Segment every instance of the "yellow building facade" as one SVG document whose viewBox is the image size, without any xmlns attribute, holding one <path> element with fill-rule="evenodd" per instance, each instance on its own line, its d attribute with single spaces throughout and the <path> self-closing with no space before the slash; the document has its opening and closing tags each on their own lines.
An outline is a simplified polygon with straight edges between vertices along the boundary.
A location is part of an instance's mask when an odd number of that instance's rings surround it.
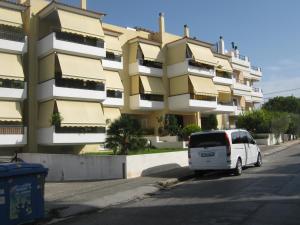
<svg viewBox="0 0 300 225">
<path fill-rule="evenodd" d="M 125 28 L 102 22 L 105 14 L 86 10 L 86 2 L 81 0 L 81 9 L 53 1 L 39 0 L 22 0 L 15 3 L 0 1 L 0 146 L 11 152 L 18 151 L 32 152 L 73 153 L 98 150 L 106 137 L 105 130 L 108 125 L 123 114 L 131 115 L 139 120 L 144 130 L 150 135 L 158 135 L 159 118 L 174 114 L 182 127 L 192 123 L 201 126 L 201 122 L 208 114 L 217 114 L 218 128 L 222 129 L 234 127 L 236 116 L 247 110 L 253 110 L 254 104 L 262 101 L 261 89 L 253 88 L 253 83 L 261 79 L 261 69 L 251 65 L 247 57 L 240 55 L 236 47 L 226 52 L 223 39 L 219 40 L 217 45 L 190 38 L 188 26 L 184 26 L 183 35 L 179 36 L 166 32 L 164 14 L 159 14 L 157 31 L 151 31 L 141 28 Z"/>
</svg>

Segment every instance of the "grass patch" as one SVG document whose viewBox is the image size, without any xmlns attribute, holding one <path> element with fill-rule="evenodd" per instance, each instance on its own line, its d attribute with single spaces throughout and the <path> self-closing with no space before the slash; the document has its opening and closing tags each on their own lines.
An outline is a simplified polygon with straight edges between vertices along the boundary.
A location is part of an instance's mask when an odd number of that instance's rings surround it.
<svg viewBox="0 0 300 225">
<path fill-rule="evenodd" d="M 144 149 L 133 151 L 129 151 L 129 155 L 135 155 L 148 154 L 165 153 L 170 152 L 183 151 L 187 151 L 187 149 L 177 148 L 169 148 L 157 149 L 151 148 L 149 149 Z M 85 155 L 113 155 L 113 151 L 111 150 L 106 151 L 94 152 L 88 153 L 83 154 Z"/>
</svg>

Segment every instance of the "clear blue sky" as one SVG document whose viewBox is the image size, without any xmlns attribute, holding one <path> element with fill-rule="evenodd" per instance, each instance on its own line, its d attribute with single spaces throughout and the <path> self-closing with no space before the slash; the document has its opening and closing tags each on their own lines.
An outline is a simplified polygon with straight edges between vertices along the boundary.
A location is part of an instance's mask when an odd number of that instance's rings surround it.
<svg viewBox="0 0 300 225">
<path fill-rule="evenodd" d="M 87 0 L 89 9 L 106 13 L 108 15 L 104 18 L 104 22 L 127 27 L 141 26 L 156 31 L 158 30 L 158 12 L 165 12 L 166 30 L 171 33 L 182 35 L 183 31 L 183 25 L 188 23 L 191 35 L 208 42 L 216 42 L 221 34 L 224 38 L 226 43 L 226 48 L 230 49 L 230 44 L 233 40 L 239 47 L 241 54 L 246 55 L 250 58 L 252 65 L 261 66 L 263 70 L 263 81 L 255 86 L 262 86 L 264 93 L 288 89 L 300 88 L 300 0 L 188 0 L 151 0 L 147 1 L 143 0 Z M 277 95 L 291 95 L 300 96 L 300 90 L 282 93 Z M 63 0 L 66 4 L 79 5 L 80 0 Z"/>
</svg>

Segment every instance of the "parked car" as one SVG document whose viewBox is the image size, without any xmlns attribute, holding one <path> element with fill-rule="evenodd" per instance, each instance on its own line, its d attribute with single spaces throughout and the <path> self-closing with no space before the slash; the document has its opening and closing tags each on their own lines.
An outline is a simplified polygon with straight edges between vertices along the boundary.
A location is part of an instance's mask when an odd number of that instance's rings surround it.
<svg viewBox="0 0 300 225">
<path fill-rule="evenodd" d="M 262 164 L 262 157 L 261 152 L 255 141 L 252 137 L 249 132 L 245 130 L 236 129 L 234 130 L 223 130 L 203 132 L 194 133 L 190 136 L 188 153 L 189 161 L 189 167 L 196 172 L 194 173 L 200 174 L 208 170 L 233 170 L 236 175 L 242 175 L 242 167 L 253 164 L 259 168 Z"/>
</svg>

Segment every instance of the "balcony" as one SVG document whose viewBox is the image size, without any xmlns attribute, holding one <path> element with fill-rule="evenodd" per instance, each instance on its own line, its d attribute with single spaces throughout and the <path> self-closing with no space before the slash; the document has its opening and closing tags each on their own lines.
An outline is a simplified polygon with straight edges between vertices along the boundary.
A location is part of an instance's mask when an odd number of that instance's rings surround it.
<svg viewBox="0 0 300 225">
<path fill-rule="evenodd" d="M 0 98 L 1 100 L 5 100 L 22 101 L 27 98 L 27 86 L 26 82 L 13 80 L 8 80 L 0 79 Z"/>
<path fill-rule="evenodd" d="M 136 94 L 138 95 L 134 95 L 130 96 L 130 108 L 133 110 L 144 110 L 149 111 L 162 110 L 164 107 L 164 96 L 162 95 L 143 94 L 142 94 Z"/>
<path fill-rule="evenodd" d="M 254 86 L 251 93 L 252 101 L 255 103 L 259 103 L 263 102 L 263 94 L 261 89 L 259 88 L 254 88 Z"/>
<path fill-rule="evenodd" d="M 213 76 L 213 80 L 215 84 L 228 85 L 233 85 L 234 81 L 232 78 L 228 77 L 215 76 L 214 78 Z"/>
<path fill-rule="evenodd" d="M 245 113 L 245 108 L 243 107 L 238 106 L 234 106 L 234 113 L 233 111 L 232 115 L 237 116 L 241 115 Z"/>
<path fill-rule="evenodd" d="M 190 74 L 199 76 L 210 77 L 214 77 L 215 75 L 215 71 L 213 67 L 198 63 L 192 60 L 186 59 L 186 60 L 180 63 L 175 64 L 168 66 L 167 71 L 168 76 L 169 78 L 174 77 L 180 75 L 186 74 Z"/>
<path fill-rule="evenodd" d="M 262 75 L 262 71 L 260 67 L 252 66 L 251 65 L 250 72 L 251 74 L 255 79 L 256 80 L 258 81 L 261 80 Z"/>
<path fill-rule="evenodd" d="M 111 90 L 107 90 L 106 94 L 106 98 L 103 102 L 104 107 L 105 106 L 114 107 L 120 107 L 124 106 L 124 96 L 123 92 L 119 91 Z"/>
<path fill-rule="evenodd" d="M 110 52 L 106 52 L 106 57 L 102 59 L 102 65 L 104 69 L 113 70 L 120 71 L 118 70 L 123 70 L 123 63 L 122 56 L 120 55 L 115 55 L 115 54 Z"/>
<path fill-rule="evenodd" d="M 246 83 L 242 80 L 238 80 L 233 83 L 233 94 L 237 96 L 239 96 L 250 95 L 252 90 L 252 88 L 250 86 L 246 85 Z"/>
<path fill-rule="evenodd" d="M 12 126 L 0 125 L 0 147 L 14 147 L 23 146 L 27 144 L 27 128 L 22 126 Z"/>
<path fill-rule="evenodd" d="M 212 111 L 219 114 L 227 114 L 235 112 L 235 105 L 234 107 L 233 102 L 218 102 L 217 107 L 215 110 Z"/>
<path fill-rule="evenodd" d="M 163 69 L 162 63 L 152 61 L 144 60 L 138 60 L 138 61 L 129 65 L 129 74 L 131 75 L 135 75 L 139 74 L 144 75 L 149 75 L 158 77 L 162 77 L 163 75 Z"/>
<path fill-rule="evenodd" d="M 95 101 L 102 101 L 106 99 L 106 95 L 105 88 L 103 83 L 90 82 L 86 81 L 71 79 L 52 79 L 42 83 L 38 85 L 37 95 L 38 101 L 46 101 L 52 99 L 67 99 L 74 100 Z"/>
<path fill-rule="evenodd" d="M 103 41 L 99 39 L 93 38 L 89 38 L 81 36 L 76 34 L 72 34 L 58 31 L 54 31 L 45 37 L 40 40 L 37 45 L 38 50 L 37 51 L 40 58 L 58 50 L 63 53 L 78 54 L 76 55 L 96 58 L 105 58 L 106 54 Z"/>
<path fill-rule="evenodd" d="M 11 53 L 20 54 L 25 54 L 27 51 L 27 35 L 26 37 L 22 29 L 16 28 L 10 28 L 12 27 L 7 28 L 3 26 L 0 26 L 0 51 Z"/>
<path fill-rule="evenodd" d="M 215 98 L 213 98 L 209 100 L 202 100 L 198 99 L 192 95 L 190 94 L 183 94 L 181 95 L 173 96 L 169 97 L 169 109 L 173 111 L 176 111 L 181 110 L 179 111 L 196 112 L 201 111 L 203 112 L 210 111 L 217 108 L 217 102 Z"/>
<path fill-rule="evenodd" d="M 248 57 L 246 56 L 244 56 L 240 54 L 237 55 L 233 52 L 231 52 L 231 61 L 233 64 L 237 64 L 244 67 L 250 68 L 250 62 Z M 234 68 L 234 65 L 233 66 Z"/>
<path fill-rule="evenodd" d="M 59 127 L 51 126 L 53 127 L 45 128 L 40 128 L 38 131 L 38 144 L 45 145 L 72 145 L 93 144 L 101 143 L 105 142 L 106 136 L 104 127 Z"/>
</svg>

